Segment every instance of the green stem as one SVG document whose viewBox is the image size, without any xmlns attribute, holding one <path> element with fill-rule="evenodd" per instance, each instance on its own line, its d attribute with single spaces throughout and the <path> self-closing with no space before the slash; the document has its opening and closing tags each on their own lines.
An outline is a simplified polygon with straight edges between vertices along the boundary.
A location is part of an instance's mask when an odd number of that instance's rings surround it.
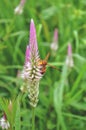
<svg viewBox="0 0 86 130">
<path fill-rule="evenodd" d="M 32 130 L 35 130 L 35 108 L 32 108 Z"/>
</svg>

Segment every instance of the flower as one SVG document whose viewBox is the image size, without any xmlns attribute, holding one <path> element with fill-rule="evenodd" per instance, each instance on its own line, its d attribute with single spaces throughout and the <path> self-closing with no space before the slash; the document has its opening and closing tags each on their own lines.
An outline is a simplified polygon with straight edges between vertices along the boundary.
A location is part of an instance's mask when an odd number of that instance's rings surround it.
<svg viewBox="0 0 86 130">
<path fill-rule="evenodd" d="M 53 42 L 52 42 L 50 47 L 52 51 L 57 51 L 58 47 L 58 30 L 56 28 L 54 31 Z"/>
<path fill-rule="evenodd" d="M 39 63 L 40 59 L 39 55 L 37 42 L 36 33 L 35 27 L 33 19 L 31 19 L 30 28 L 30 34 L 29 45 L 27 45 L 25 57 L 25 61 L 24 68 L 22 72 L 22 75 L 21 75 L 25 82 L 27 82 L 27 86 L 29 94 L 29 96 L 28 94 L 30 100 L 30 104 L 32 107 L 36 107 L 38 101 L 39 87 L 39 82 L 43 75 L 41 72 L 42 68 L 41 64 L 40 66 Z"/>
<path fill-rule="evenodd" d="M 70 66 L 70 68 L 74 66 L 74 64 L 72 56 L 72 47 L 70 43 L 68 45 L 68 53 L 66 59 L 66 63 L 69 68 Z"/>
<path fill-rule="evenodd" d="M 22 14 L 24 5 L 26 1 L 27 0 L 21 0 L 19 5 L 14 9 L 14 13 L 17 14 Z"/>
<path fill-rule="evenodd" d="M 2 128 L 3 129 L 7 129 L 11 126 L 10 125 L 6 118 L 6 115 L 5 112 L 3 116 L 0 120 L 0 125 Z"/>
</svg>

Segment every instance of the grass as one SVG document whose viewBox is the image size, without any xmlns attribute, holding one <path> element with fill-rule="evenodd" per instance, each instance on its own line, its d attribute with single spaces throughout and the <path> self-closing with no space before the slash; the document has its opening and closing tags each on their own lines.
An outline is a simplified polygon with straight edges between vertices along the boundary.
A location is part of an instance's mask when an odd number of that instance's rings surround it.
<svg viewBox="0 0 86 130">
<path fill-rule="evenodd" d="M 86 21 L 86 4 L 85 0 L 70 0 L 72 1 L 66 0 L 36 0 L 38 1 L 32 0 L 27 0 L 24 9 L 23 13 L 20 15 L 14 15 L 14 8 L 19 4 L 18 0 L 13 1 L 9 0 L 4 0 L 0 2 L 0 98 L 0 117 L 2 117 L 4 111 L 6 112 L 9 122 L 11 122 L 12 128 L 11 130 L 15 127 L 15 130 L 27 130 L 25 129 L 31 130 L 31 119 L 32 115 L 28 97 L 26 93 L 21 93 L 20 88 L 22 86 L 22 82 L 18 77 L 17 79 L 17 74 L 18 70 L 22 70 L 24 63 L 26 46 L 29 40 L 29 26 L 31 18 L 33 18 L 36 26 L 37 31 L 37 35 L 39 50 L 41 58 L 44 59 L 49 51 L 51 55 L 48 62 L 53 65 L 57 66 L 57 67 L 62 69 L 62 72 L 59 72 L 51 68 L 47 68 L 46 74 L 45 74 L 40 83 L 40 87 L 39 102 L 35 112 L 36 115 L 35 130 L 85 130 L 86 126 L 86 72 Z M 57 27 L 59 32 L 58 41 L 59 47 L 55 55 L 54 58 L 50 49 L 50 45 L 52 42 L 54 30 Z M 67 54 L 67 48 L 69 41 L 72 45 L 73 53 L 74 67 L 70 69 L 66 66 L 65 61 Z M 9 104 L 9 100 L 12 100 L 13 107 L 12 108 L 12 114 L 9 113 L 8 108 Z"/>
</svg>

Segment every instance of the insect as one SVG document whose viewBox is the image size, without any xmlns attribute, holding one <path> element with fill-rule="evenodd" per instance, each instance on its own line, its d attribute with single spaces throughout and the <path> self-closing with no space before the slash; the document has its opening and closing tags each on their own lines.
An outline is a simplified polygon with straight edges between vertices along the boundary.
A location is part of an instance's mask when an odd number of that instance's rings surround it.
<svg viewBox="0 0 86 130">
<path fill-rule="evenodd" d="M 44 74 L 46 71 L 46 67 L 47 65 L 52 68 L 55 69 L 59 70 L 57 71 L 62 71 L 56 67 L 49 64 L 47 62 L 50 55 L 50 54 L 49 52 L 44 60 L 39 60 L 38 65 L 42 67 L 41 68 L 40 71 L 41 69 L 41 74 Z"/>
</svg>

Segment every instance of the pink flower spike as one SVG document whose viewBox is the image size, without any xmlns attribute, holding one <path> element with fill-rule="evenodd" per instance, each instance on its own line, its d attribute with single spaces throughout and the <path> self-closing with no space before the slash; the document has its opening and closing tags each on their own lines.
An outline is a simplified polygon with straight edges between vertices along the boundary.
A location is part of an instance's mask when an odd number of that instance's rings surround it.
<svg viewBox="0 0 86 130">
<path fill-rule="evenodd" d="M 42 67 L 44 66 L 40 65 L 39 66 L 40 57 L 38 52 L 38 48 L 36 35 L 36 31 L 33 19 L 31 19 L 30 26 L 30 32 L 29 45 L 27 45 L 25 56 L 25 61 L 24 68 L 22 72 L 21 77 L 24 79 L 26 86 L 27 89 L 29 94 L 28 95 L 28 96 L 30 100 L 30 104 L 32 107 L 36 107 L 38 101 L 39 87 L 39 82 L 43 75 L 42 72 L 41 74 L 43 68 Z"/>
<path fill-rule="evenodd" d="M 31 42 L 28 44 L 31 44 L 32 48 L 36 50 L 37 52 L 38 49 L 37 44 L 36 31 L 33 19 L 31 19 L 30 28 L 30 38 L 29 42 Z"/>
<path fill-rule="evenodd" d="M 56 28 L 54 32 L 54 37 L 53 42 L 57 43 L 58 41 L 58 30 Z"/>
<path fill-rule="evenodd" d="M 74 66 L 74 64 L 72 54 L 72 47 L 70 43 L 68 45 L 68 51 L 67 49 L 68 53 L 66 59 L 66 63 L 69 68 L 70 66 L 70 68 Z"/>
<path fill-rule="evenodd" d="M 51 47 L 50 45 L 52 51 L 57 51 L 58 47 L 58 29 L 55 29 L 54 31 L 53 42 L 51 43 Z"/>
<path fill-rule="evenodd" d="M 68 45 L 68 56 L 71 56 L 72 54 L 72 48 L 70 42 Z"/>
</svg>

